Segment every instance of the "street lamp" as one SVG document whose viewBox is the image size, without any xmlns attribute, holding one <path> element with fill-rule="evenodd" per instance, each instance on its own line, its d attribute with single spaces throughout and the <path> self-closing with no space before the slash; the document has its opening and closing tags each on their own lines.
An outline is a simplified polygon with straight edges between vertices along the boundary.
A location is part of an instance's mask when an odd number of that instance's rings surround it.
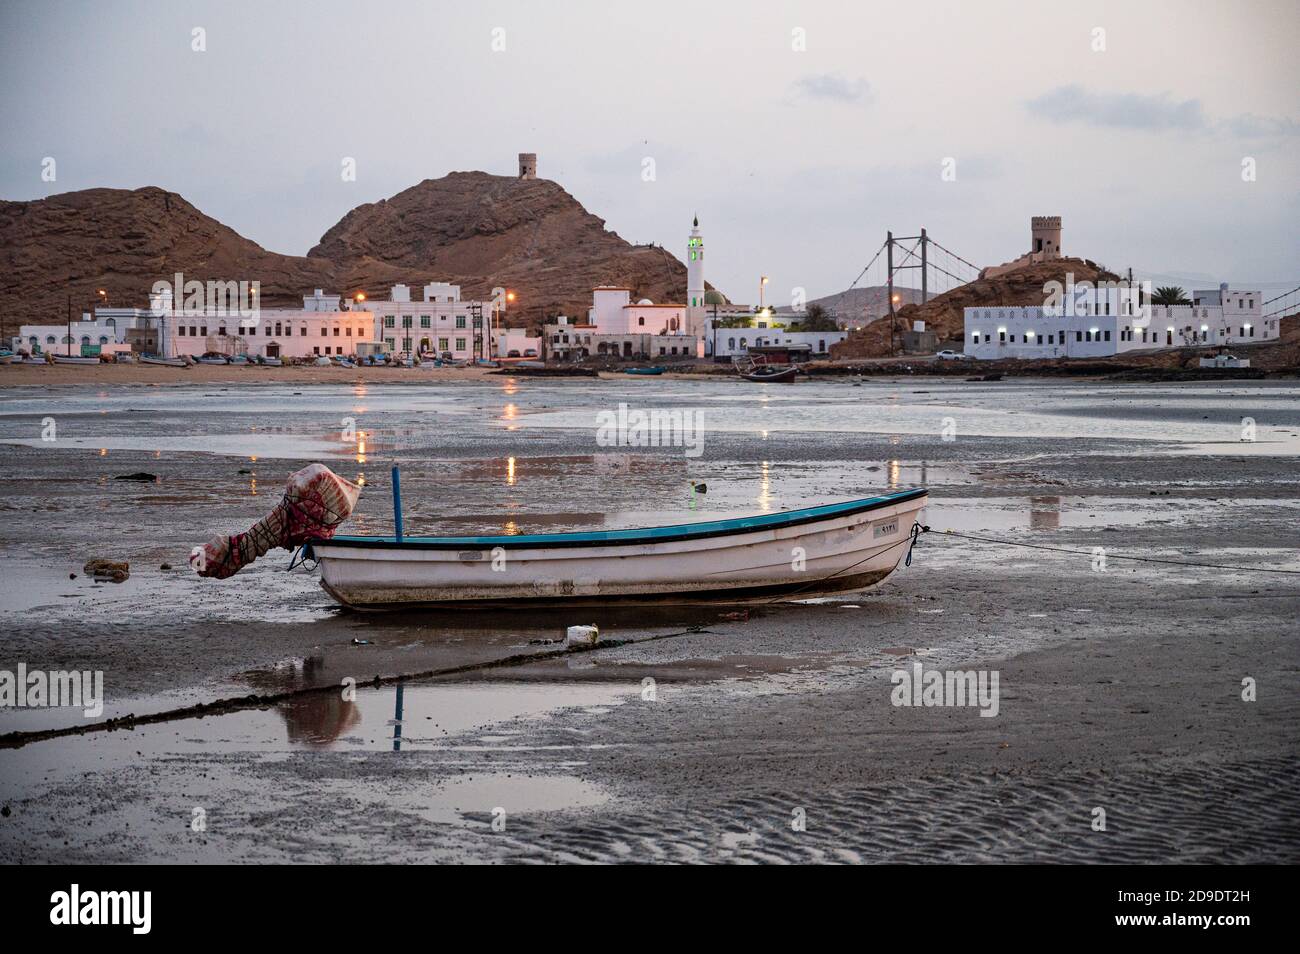
<svg viewBox="0 0 1300 954">
<path fill-rule="evenodd" d="M 763 274 L 760 278 L 760 311 L 763 307 L 765 298 L 765 287 L 769 282 L 769 277 Z"/>
</svg>

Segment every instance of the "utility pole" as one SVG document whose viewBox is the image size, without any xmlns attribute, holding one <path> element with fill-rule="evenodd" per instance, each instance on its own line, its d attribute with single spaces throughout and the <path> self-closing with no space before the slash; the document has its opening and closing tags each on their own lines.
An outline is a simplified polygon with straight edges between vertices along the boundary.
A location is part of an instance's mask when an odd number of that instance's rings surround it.
<svg viewBox="0 0 1300 954">
<path fill-rule="evenodd" d="M 893 254 L 894 241 L 891 231 L 887 231 L 886 249 L 887 253 L 887 291 L 890 327 L 890 355 L 894 355 L 894 323 L 895 317 L 894 313 Z"/>
<path fill-rule="evenodd" d="M 921 261 L 921 283 L 922 305 L 928 301 L 927 264 L 927 249 L 928 239 L 926 230 L 923 226 L 920 231 Z"/>
</svg>

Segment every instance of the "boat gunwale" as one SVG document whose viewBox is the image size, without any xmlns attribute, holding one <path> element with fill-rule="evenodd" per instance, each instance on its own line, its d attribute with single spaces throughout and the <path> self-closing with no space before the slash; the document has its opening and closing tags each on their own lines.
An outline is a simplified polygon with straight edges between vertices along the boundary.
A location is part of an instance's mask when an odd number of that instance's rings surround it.
<svg viewBox="0 0 1300 954">
<path fill-rule="evenodd" d="M 352 547 L 365 549 L 418 550 L 473 550 L 495 547 L 506 549 L 551 549 L 581 547 L 618 547 L 708 539 L 724 536 L 734 536 L 823 522 L 904 503 L 928 496 L 928 488 L 914 488 L 885 495 L 790 511 L 698 523 L 601 531 L 577 531 L 569 533 L 447 537 L 405 537 L 399 543 L 394 537 L 342 535 L 327 539 L 316 538 L 306 541 L 307 555 L 313 559 L 315 547 Z M 674 530 L 679 533 L 661 533 Z"/>
</svg>

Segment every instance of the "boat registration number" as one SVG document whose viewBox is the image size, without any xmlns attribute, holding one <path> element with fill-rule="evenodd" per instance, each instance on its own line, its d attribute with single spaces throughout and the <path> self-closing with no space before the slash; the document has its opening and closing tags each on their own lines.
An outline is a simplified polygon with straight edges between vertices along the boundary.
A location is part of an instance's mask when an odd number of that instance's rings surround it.
<svg viewBox="0 0 1300 954">
<path fill-rule="evenodd" d="M 873 534 L 873 538 L 879 538 L 891 535 L 896 533 L 898 529 L 897 521 L 890 521 L 892 522 L 877 525 L 874 529 Z"/>
</svg>

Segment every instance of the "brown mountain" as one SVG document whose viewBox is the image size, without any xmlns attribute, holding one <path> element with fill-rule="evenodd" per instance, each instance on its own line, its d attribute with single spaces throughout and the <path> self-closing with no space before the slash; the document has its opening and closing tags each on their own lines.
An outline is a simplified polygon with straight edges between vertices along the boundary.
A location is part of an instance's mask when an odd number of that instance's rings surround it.
<svg viewBox="0 0 1300 954">
<path fill-rule="evenodd" d="M 152 186 L 136 190 L 92 189 L 26 202 L 0 201 L 0 318 L 10 334 L 22 323 L 57 323 L 67 319 L 70 305 L 75 317 L 98 301 L 97 290 L 106 290 L 110 305 L 145 307 L 152 284 L 182 271 L 187 279 L 260 280 L 266 305 L 292 303 L 306 289 L 330 284 L 331 272 L 328 263 L 269 252 L 203 213 L 176 194 Z"/>
<path fill-rule="evenodd" d="M 635 298 L 648 297 L 656 301 L 684 301 L 686 278 L 685 266 L 661 246 L 633 246 L 604 227 L 604 221 L 586 210 L 556 182 L 540 179 L 526 180 L 477 172 L 457 172 L 437 180 L 427 180 L 386 200 L 357 207 L 330 229 L 307 255 L 311 260 L 332 262 L 344 289 L 384 294 L 395 279 L 416 287 L 434 279 L 459 283 L 465 296 L 486 298 L 497 285 L 517 292 L 517 303 L 509 312 L 514 324 L 521 316 L 535 322 L 546 314 L 585 315 L 591 303 L 591 289 L 601 284 L 630 287 Z"/>
<path fill-rule="evenodd" d="M 1088 260 L 1073 257 L 1032 264 L 991 278 L 978 279 L 931 298 L 926 304 L 904 304 L 895 315 L 894 336 L 912 328 L 914 321 L 923 320 L 927 330 L 937 332 L 940 342 L 961 342 L 964 336 L 964 311 L 965 307 L 1040 305 L 1044 303 L 1046 283 L 1056 281 L 1064 285 L 1071 273 L 1075 282 L 1117 281 L 1119 277 Z M 890 354 L 890 321 L 886 316 L 852 333 L 842 342 L 832 347 L 832 358 L 880 357 Z"/>
<path fill-rule="evenodd" d="M 466 297 L 487 296 L 495 285 L 516 291 L 517 301 L 507 319 L 512 325 L 554 314 L 585 315 L 594 285 L 628 285 L 636 297 L 683 301 L 686 267 L 662 247 L 634 246 L 620 238 L 553 181 L 516 179 L 471 172 L 425 181 L 387 200 L 357 207 L 328 231 L 306 257 L 272 253 L 199 211 L 180 196 L 152 186 L 135 190 L 93 189 L 31 201 L 0 201 L 0 322 L 8 335 L 21 323 L 60 322 L 92 305 L 103 288 L 111 305 L 145 307 L 152 284 L 182 271 L 187 279 L 260 281 L 264 305 L 291 306 L 316 287 L 348 295 L 363 289 L 374 301 L 386 298 L 390 284 L 406 281 L 415 293 L 427 281 L 459 283 Z"/>
</svg>

